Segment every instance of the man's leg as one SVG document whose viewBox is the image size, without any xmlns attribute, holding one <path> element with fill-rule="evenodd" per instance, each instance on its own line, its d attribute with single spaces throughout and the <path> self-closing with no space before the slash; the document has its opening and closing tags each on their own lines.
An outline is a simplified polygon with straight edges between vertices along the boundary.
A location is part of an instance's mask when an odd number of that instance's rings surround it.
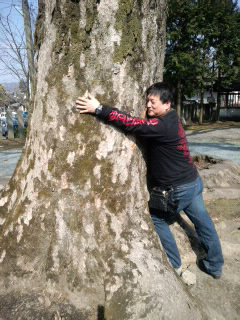
<svg viewBox="0 0 240 320">
<path fill-rule="evenodd" d="M 178 212 L 183 210 L 192 222 L 194 225 L 200 241 L 205 250 L 207 255 L 202 261 L 205 271 L 213 276 L 217 277 L 221 275 L 222 271 L 223 259 L 221 247 L 219 239 L 213 223 L 205 208 L 202 196 L 203 186 L 202 180 L 199 176 L 196 180 L 191 183 L 186 184 L 181 186 L 175 187 L 174 192 L 174 200 L 178 201 Z"/>
<path fill-rule="evenodd" d="M 200 241 L 205 250 L 207 255 L 202 261 L 204 267 L 208 273 L 214 276 L 220 276 L 222 272 L 223 259 L 221 247 L 219 239 L 213 223 L 204 205 L 202 196 L 203 186 L 202 181 L 199 176 L 194 182 L 175 188 L 175 192 L 174 196 L 177 201 L 178 199 L 178 211 L 183 210 L 192 222 L 194 225 Z"/>
<path fill-rule="evenodd" d="M 177 269 L 181 267 L 181 261 L 176 242 L 169 228 L 169 226 L 165 217 L 166 214 L 162 213 L 159 210 L 150 208 L 150 212 L 153 224 L 162 244 L 162 245 L 167 256 L 174 269 Z"/>
<path fill-rule="evenodd" d="M 214 276 L 220 276 L 222 272 L 223 259 L 221 247 L 219 239 L 213 223 L 205 208 L 202 197 L 201 193 L 194 198 L 192 202 L 188 207 L 184 209 L 184 211 L 194 225 L 200 241 L 207 254 L 207 255 L 202 261 L 205 268 L 208 273 Z"/>
</svg>

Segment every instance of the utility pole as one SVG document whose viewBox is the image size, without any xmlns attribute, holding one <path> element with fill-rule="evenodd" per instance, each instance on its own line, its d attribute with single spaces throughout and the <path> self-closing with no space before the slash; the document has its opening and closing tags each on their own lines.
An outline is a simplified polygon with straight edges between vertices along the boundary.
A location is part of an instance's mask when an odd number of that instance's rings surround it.
<svg viewBox="0 0 240 320">
<path fill-rule="evenodd" d="M 32 98 L 33 91 L 33 87 L 35 75 L 34 65 L 33 48 L 33 43 L 32 34 L 30 17 L 28 1 L 26 0 L 22 0 L 22 9 L 24 21 L 24 28 L 26 40 L 27 51 L 28 67 L 30 87 L 30 98 Z"/>
</svg>

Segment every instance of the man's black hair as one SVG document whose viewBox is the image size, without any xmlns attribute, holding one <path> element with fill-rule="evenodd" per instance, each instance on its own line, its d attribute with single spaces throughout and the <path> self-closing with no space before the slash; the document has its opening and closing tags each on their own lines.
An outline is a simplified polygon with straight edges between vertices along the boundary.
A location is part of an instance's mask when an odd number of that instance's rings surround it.
<svg viewBox="0 0 240 320">
<path fill-rule="evenodd" d="M 157 96 L 158 96 L 163 104 L 165 103 L 172 102 L 173 98 L 173 94 L 171 89 L 167 83 L 161 82 L 157 82 L 159 83 L 152 84 L 146 91 L 146 96 L 150 95 Z"/>
</svg>

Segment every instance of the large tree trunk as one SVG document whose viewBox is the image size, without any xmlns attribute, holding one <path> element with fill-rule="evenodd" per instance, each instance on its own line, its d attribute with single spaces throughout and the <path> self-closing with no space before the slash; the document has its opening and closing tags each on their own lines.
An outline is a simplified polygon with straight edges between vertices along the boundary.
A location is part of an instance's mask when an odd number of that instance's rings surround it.
<svg viewBox="0 0 240 320">
<path fill-rule="evenodd" d="M 141 152 L 133 139 L 98 121 L 93 116 L 76 114 L 74 100 L 88 89 L 102 101 L 139 115 L 144 109 L 144 91 L 152 82 L 161 80 L 164 55 L 165 37 L 166 1 L 106 1 L 84 1 L 46 0 L 39 3 L 40 9 L 37 26 L 36 43 L 37 49 L 37 80 L 30 129 L 22 156 L 13 177 L 1 196 L 0 235 L 0 317 L 4 319 L 134 319 L 203 319 L 202 312 L 169 266 L 161 249 L 147 210 L 147 198 L 145 166 Z"/>
</svg>

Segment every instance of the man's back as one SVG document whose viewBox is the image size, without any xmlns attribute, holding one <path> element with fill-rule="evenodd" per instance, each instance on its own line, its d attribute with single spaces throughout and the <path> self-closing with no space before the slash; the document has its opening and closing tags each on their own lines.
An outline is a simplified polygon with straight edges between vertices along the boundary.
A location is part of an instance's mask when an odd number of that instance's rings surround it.
<svg viewBox="0 0 240 320">
<path fill-rule="evenodd" d="M 159 121 L 158 127 L 159 135 L 146 135 L 148 152 L 148 169 L 150 170 L 154 186 L 175 186 L 190 182 L 196 179 L 198 173 L 191 159 L 185 134 L 175 110 L 171 109 L 167 114 L 158 119 Z"/>
</svg>

